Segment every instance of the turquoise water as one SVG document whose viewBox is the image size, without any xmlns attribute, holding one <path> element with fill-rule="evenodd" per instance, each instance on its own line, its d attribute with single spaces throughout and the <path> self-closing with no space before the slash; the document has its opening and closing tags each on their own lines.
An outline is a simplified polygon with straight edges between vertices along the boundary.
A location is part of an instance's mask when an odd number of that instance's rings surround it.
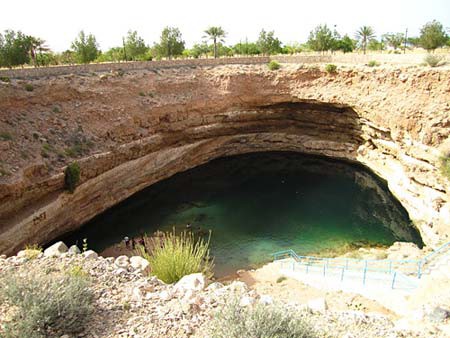
<svg viewBox="0 0 450 338">
<path fill-rule="evenodd" d="M 406 212 L 390 193 L 383 182 L 363 168 L 349 163 L 294 153 L 271 152 L 241 155 L 215 160 L 207 164 L 173 176 L 138 193 L 89 222 L 78 231 L 63 239 L 70 244 L 87 237 L 90 248 L 100 252 L 119 244 L 124 236 L 133 237 L 143 233 L 151 234 L 157 230 L 185 229 L 188 223 L 195 234 L 203 234 L 211 230 L 211 253 L 215 258 L 216 276 L 220 277 L 234 272 L 238 269 L 255 267 L 270 260 L 270 253 L 290 248 L 301 254 L 309 254 L 328 249 L 338 249 L 344 245 L 391 244 L 395 241 L 411 241 L 421 245 L 421 240 L 417 231 L 411 226 Z"/>
</svg>

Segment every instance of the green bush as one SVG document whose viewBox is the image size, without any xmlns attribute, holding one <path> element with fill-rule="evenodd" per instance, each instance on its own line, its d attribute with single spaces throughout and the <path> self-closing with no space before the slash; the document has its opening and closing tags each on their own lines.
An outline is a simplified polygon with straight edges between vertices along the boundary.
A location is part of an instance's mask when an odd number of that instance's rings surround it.
<svg viewBox="0 0 450 338">
<path fill-rule="evenodd" d="M 215 338 L 275 338 L 310 338 L 318 336 L 310 324 L 296 312 L 290 311 L 279 304 L 274 303 L 270 305 L 258 304 L 252 306 L 240 307 L 238 298 L 233 298 L 222 308 L 218 309 L 209 328 L 211 336 Z"/>
<path fill-rule="evenodd" d="M 10 78 L 8 77 L 0 77 L 0 81 L 2 82 L 9 83 L 10 82 Z"/>
<path fill-rule="evenodd" d="M 380 63 L 374 60 L 370 60 L 372 61 L 369 61 L 367 65 L 370 67 L 375 67 L 380 65 Z"/>
<path fill-rule="evenodd" d="M 0 132 L 0 140 L 7 141 L 11 140 L 13 139 L 12 135 L 8 132 Z"/>
<path fill-rule="evenodd" d="M 65 175 L 64 179 L 65 183 L 65 189 L 72 193 L 73 193 L 80 179 L 80 167 L 78 163 L 77 162 L 73 162 L 67 166 L 64 173 Z"/>
<path fill-rule="evenodd" d="M 443 156 L 442 155 L 440 162 L 441 162 L 440 167 L 442 175 L 448 179 L 449 181 L 450 179 L 450 153 Z"/>
<path fill-rule="evenodd" d="M 34 89 L 33 85 L 31 84 L 25 84 L 24 89 L 29 92 L 33 91 Z"/>
<path fill-rule="evenodd" d="M 337 67 L 336 65 L 332 64 L 327 64 L 325 67 L 325 71 L 328 73 L 336 73 Z"/>
<path fill-rule="evenodd" d="M 149 247 L 153 248 L 149 254 L 140 245 L 137 252 L 150 262 L 151 274 L 156 276 L 165 283 L 172 283 L 176 282 L 186 275 L 201 272 L 209 278 L 213 275 L 212 271 L 214 266 L 213 260 L 209 257 L 209 251 L 210 235 L 207 241 L 200 238 L 196 240 L 191 232 L 183 232 L 179 235 L 175 235 L 175 230 L 165 233 L 160 237 L 151 238 Z"/>
<path fill-rule="evenodd" d="M 443 60 L 442 56 L 441 56 L 429 54 L 424 58 L 424 62 L 430 66 L 431 67 L 435 67 L 439 66 L 443 64 Z"/>
<path fill-rule="evenodd" d="M 4 322 L 4 329 L 0 336 L 5 337 L 27 337 L 32 338 L 58 336 L 82 331 L 93 310 L 93 293 L 90 288 L 90 280 L 84 277 L 66 274 L 58 275 L 33 274 L 28 272 L 4 274 L 0 280 L 0 299 L 16 309 L 10 321 Z"/>
<path fill-rule="evenodd" d="M 42 252 L 44 250 L 39 245 L 35 244 L 31 245 L 26 245 L 24 250 L 25 252 L 25 257 L 30 260 L 36 259 Z"/>
<path fill-rule="evenodd" d="M 273 70 L 277 70 L 280 69 L 281 66 L 277 61 L 273 60 L 268 63 L 268 68 L 273 71 Z"/>
</svg>

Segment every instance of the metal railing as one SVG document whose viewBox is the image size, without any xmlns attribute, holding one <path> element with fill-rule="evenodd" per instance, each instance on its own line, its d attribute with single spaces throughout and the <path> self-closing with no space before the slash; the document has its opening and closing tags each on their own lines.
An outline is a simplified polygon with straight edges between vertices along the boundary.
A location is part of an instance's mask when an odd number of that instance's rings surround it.
<svg viewBox="0 0 450 338">
<path fill-rule="evenodd" d="M 380 282 L 388 282 L 393 290 L 397 286 L 404 289 L 416 288 L 417 284 L 417 280 L 425 273 L 430 272 L 431 268 L 431 263 L 435 260 L 437 255 L 442 254 L 447 255 L 450 248 L 450 241 L 440 247 L 436 250 L 419 260 L 415 259 L 396 260 L 388 259 L 365 259 L 343 258 L 329 258 L 309 256 L 301 256 L 291 249 L 277 252 L 273 254 L 274 261 L 281 261 L 281 265 L 290 268 L 294 271 L 301 271 L 307 274 L 312 273 L 321 273 L 324 277 L 331 276 L 340 279 L 342 282 L 346 278 L 361 278 L 363 286 L 367 284 L 368 280 Z M 289 261 L 282 261 L 289 258 Z"/>
</svg>

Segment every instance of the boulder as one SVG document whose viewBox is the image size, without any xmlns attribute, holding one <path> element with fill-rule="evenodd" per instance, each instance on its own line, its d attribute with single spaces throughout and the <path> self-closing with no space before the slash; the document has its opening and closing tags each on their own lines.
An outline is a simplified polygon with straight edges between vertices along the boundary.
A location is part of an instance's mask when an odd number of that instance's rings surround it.
<svg viewBox="0 0 450 338">
<path fill-rule="evenodd" d="M 140 270 L 144 272 L 148 272 L 150 270 L 150 266 L 148 261 L 144 258 L 140 256 L 134 256 L 130 258 L 130 265 L 134 268 L 132 269 Z"/>
<path fill-rule="evenodd" d="M 159 299 L 160 299 L 164 301 L 168 301 L 172 299 L 173 297 L 173 295 L 169 292 L 165 290 L 164 290 L 160 292 L 159 293 L 158 295 Z"/>
<path fill-rule="evenodd" d="M 191 274 L 183 277 L 176 283 L 175 288 L 176 291 L 184 291 L 184 292 L 188 290 L 196 291 L 200 291 L 204 289 L 206 284 L 206 280 L 203 274 L 201 273 L 194 273 L 196 274 Z"/>
<path fill-rule="evenodd" d="M 242 307 L 248 306 L 253 304 L 255 301 L 256 300 L 252 297 L 248 296 L 243 296 L 240 300 L 239 305 Z"/>
<path fill-rule="evenodd" d="M 77 245 L 73 245 L 68 249 L 68 253 L 71 255 L 73 255 L 80 254 L 81 252 L 81 251 L 78 247 Z"/>
<path fill-rule="evenodd" d="M 68 250 L 67 246 L 61 241 L 56 243 L 44 250 L 44 256 L 47 257 L 57 257 L 61 255 L 63 253 L 67 252 Z"/>
<path fill-rule="evenodd" d="M 326 304 L 325 298 L 318 298 L 316 299 L 315 299 L 308 301 L 307 305 L 309 310 L 310 310 L 313 312 L 320 312 L 322 313 L 326 311 L 328 307 L 327 306 L 327 302 Z"/>
<path fill-rule="evenodd" d="M 222 283 L 218 282 L 213 282 L 215 283 L 211 283 L 206 289 L 208 291 L 215 291 L 220 289 L 224 287 L 224 285 Z"/>
<path fill-rule="evenodd" d="M 130 263 L 129 264 L 129 260 L 128 256 L 122 255 L 118 257 L 117 257 L 114 263 L 115 265 L 116 266 L 120 268 L 127 269 Z"/>
<path fill-rule="evenodd" d="M 82 253 L 84 254 L 82 254 L 85 259 L 96 259 L 98 258 L 98 254 L 94 251 L 92 250 L 88 250 L 84 252 Z"/>
<path fill-rule="evenodd" d="M 271 296 L 267 295 L 261 295 L 259 301 L 262 304 L 266 305 L 273 304 L 273 300 Z"/>
</svg>

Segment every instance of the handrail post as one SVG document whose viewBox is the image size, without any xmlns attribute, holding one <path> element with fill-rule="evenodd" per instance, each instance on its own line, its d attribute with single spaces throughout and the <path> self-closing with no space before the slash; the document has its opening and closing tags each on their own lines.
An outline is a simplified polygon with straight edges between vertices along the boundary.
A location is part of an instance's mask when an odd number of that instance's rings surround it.
<svg viewBox="0 0 450 338">
<path fill-rule="evenodd" d="M 364 286 L 366 281 L 367 267 L 367 260 L 365 260 L 364 274 L 363 277 L 363 284 Z"/>
<path fill-rule="evenodd" d="M 391 286 L 392 289 L 394 289 L 395 279 L 396 281 L 396 276 L 397 272 L 394 272 L 393 278 Z"/>
<path fill-rule="evenodd" d="M 345 268 L 343 267 L 342 266 L 341 278 L 341 282 L 343 282 Z"/>
<path fill-rule="evenodd" d="M 327 275 L 326 274 L 326 266 L 324 263 L 323 268 L 323 276 Z"/>
<path fill-rule="evenodd" d="M 419 280 L 421 278 L 422 270 L 421 272 L 422 261 L 419 261 L 418 264 L 418 274 L 417 276 Z"/>
</svg>

